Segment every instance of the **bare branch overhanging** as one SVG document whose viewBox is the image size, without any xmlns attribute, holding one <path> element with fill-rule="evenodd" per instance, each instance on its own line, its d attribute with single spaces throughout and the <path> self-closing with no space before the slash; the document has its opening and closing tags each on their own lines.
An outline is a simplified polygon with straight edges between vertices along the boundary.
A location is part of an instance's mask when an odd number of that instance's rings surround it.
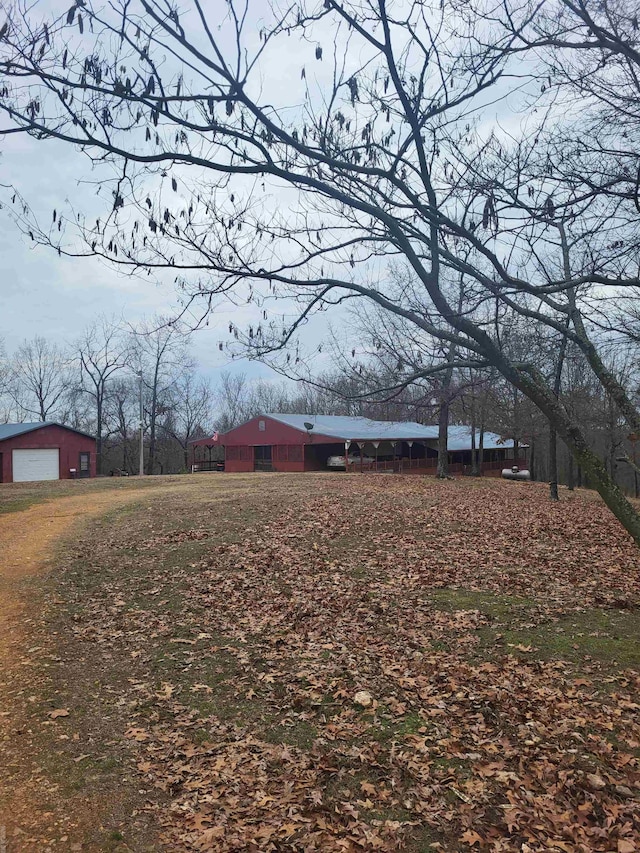
<svg viewBox="0 0 640 853">
<path fill-rule="evenodd" d="M 257 356 L 285 352 L 316 313 L 343 303 L 343 295 L 369 300 L 423 333 L 460 348 L 462 363 L 490 364 L 538 405 L 573 452 L 594 469 L 604 497 L 620 517 L 630 517 L 562 404 L 534 365 L 510 358 L 501 345 L 499 324 L 488 320 L 488 306 L 568 335 L 634 427 L 640 420 L 625 391 L 606 370 L 589 336 L 589 306 L 600 291 L 632 289 L 637 285 L 637 245 L 611 248 L 599 229 L 608 216 L 625 235 L 635 228 L 638 164 L 634 146 L 612 145 L 611 130 L 602 144 L 592 132 L 616 96 L 606 72 L 599 75 L 590 93 L 591 134 L 564 147 L 559 107 L 570 101 L 557 98 L 526 142 L 526 122 L 514 133 L 503 133 L 499 121 L 487 132 L 487 111 L 516 97 L 520 109 L 544 106 L 549 91 L 584 91 L 584 78 L 572 76 L 571 53 L 592 51 L 634 66 L 633 48 L 625 34 L 588 19 L 570 2 L 503 4 L 495 14 L 487 4 L 432 3 L 300 3 L 274 11 L 272 21 L 259 21 L 253 5 L 227 4 L 227 17 L 216 30 L 202 4 L 186 14 L 162 2 L 143 0 L 102 7 L 79 2 L 55 20 L 34 22 L 17 4 L 2 31 L 0 109 L 6 117 L 2 133 L 23 132 L 76 145 L 89 156 L 102 180 L 105 166 L 117 165 L 109 207 L 96 218 L 54 210 L 50 228 L 36 227 L 27 207 L 16 215 L 33 238 L 70 254 L 92 253 L 132 272 L 174 270 L 186 312 L 200 299 L 206 308 L 222 296 L 254 305 L 264 318 L 252 335 L 234 328 L 238 343 Z M 530 58 L 543 47 L 570 57 L 538 92 L 544 64 Z M 269 70 L 283 64 L 283 41 L 293 46 L 286 87 L 271 85 Z M 559 225 L 569 234 L 572 258 L 570 275 L 560 262 Z M 464 276 L 464 299 L 458 306 L 449 299 L 451 277 Z M 413 280 L 409 288 L 389 274 L 389 262 L 404 264 Z M 633 99 L 625 96 L 620 115 L 635 134 Z M 579 164 L 601 164 L 584 178 Z M 574 37 L 589 26 L 596 38 Z M 301 78 L 295 86 L 291 72 L 294 62 Z M 289 318 L 274 318 L 284 303 Z"/>
</svg>

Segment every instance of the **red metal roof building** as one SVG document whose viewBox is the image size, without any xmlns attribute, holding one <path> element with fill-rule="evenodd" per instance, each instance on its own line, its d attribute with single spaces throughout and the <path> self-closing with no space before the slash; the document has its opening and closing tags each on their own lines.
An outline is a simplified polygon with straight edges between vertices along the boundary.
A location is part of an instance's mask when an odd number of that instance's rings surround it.
<svg viewBox="0 0 640 853">
<path fill-rule="evenodd" d="M 386 422 L 357 417 L 275 414 L 264 414 L 213 438 L 199 439 L 191 443 L 192 470 L 215 470 L 223 466 L 212 458 L 220 454 L 219 448 L 224 448 L 224 471 L 231 472 L 273 471 L 296 472 L 327 470 L 329 458 L 339 457 L 347 460 L 346 470 L 385 470 L 430 472 L 436 469 L 438 428 L 410 422 Z M 511 466 L 525 460 L 514 458 L 514 442 L 489 432 L 483 434 L 484 468 L 488 472 L 501 470 L 507 460 Z M 471 465 L 472 438 L 469 426 L 450 426 L 449 431 L 449 463 L 453 472 L 462 472 Z M 476 431 L 475 446 L 480 445 L 480 434 Z"/>
<path fill-rule="evenodd" d="M 38 423 L 0 424 L 0 482 L 5 483 L 65 479 L 96 476 L 96 439 L 87 434 L 54 422 L 36 422 Z"/>
</svg>

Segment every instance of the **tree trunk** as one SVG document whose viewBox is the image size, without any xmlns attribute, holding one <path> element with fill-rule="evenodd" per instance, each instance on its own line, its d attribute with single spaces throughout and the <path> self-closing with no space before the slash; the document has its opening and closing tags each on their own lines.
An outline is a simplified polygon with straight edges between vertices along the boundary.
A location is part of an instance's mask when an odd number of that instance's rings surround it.
<svg viewBox="0 0 640 853">
<path fill-rule="evenodd" d="M 567 486 L 569 491 L 574 491 L 575 485 L 575 473 L 573 456 L 569 453 L 568 457 L 567 478 Z"/>
<path fill-rule="evenodd" d="M 154 472 L 156 457 L 156 429 L 157 407 L 157 400 L 159 376 L 159 361 L 156 359 L 153 382 L 149 426 L 149 451 L 147 463 L 147 474 L 151 476 Z"/>
<path fill-rule="evenodd" d="M 152 475 L 155 467 L 156 441 L 155 418 L 152 414 L 150 421 L 149 442 L 149 451 L 147 461 L 146 471 L 147 475 Z"/>
<path fill-rule="evenodd" d="M 575 440 L 572 449 L 581 466 L 589 478 L 595 485 L 597 490 L 608 507 L 640 547 L 640 518 L 614 481 L 607 473 L 605 468 L 596 455 L 585 445 L 581 446 L 584 441 L 580 435 Z"/>
<path fill-rule="evenodd" d="M 437 478 L 444 479 L 448 477 L 448 434 L 449 412 L 449 405 L 448 400 L 443 400 L 440 407 L 439 415 L 438 444 Z"/>
<path fill-rule="evenodd" d="M 96 402 L 96 470 L 98 475 L 103 474 L 102 465 L 103 448 L 102 429 L 102 400 L 99 395 Z"/>
<path fill-rule="evenodd" d="M 585 356 L 592 370 L 609 396 L 615 403 L 618 409 L 632 430 L 640 432 L 640 412 L 629 397 L 626 391 L 616 377 L 605 365 L 587 333 L 582 317 L 576 305 L 576 294 L 574 288 L 568 288 L 567 295 L 569 306 L 569 320 L 573 326 L 578 341 L 578 345 Z M 561 223 L 559 229 L 563 259 L 564 274 L 567 281 L 571 279 L 569 248 L 564 227 Z"/>
<path fill-rule="evenodd" d="M 550 423 L 549 442 L 549 477 L 550 499 L 553 501 L 559 501 L 558 486 L 557 432 L 554 427 Z M 555 372 L 553 390 L 556 400 L 559 400 L 562 386 L 562 376 L 567 345 L 567 338 L 563 336 L 561 340 Z M 565 273 L 570 275 L 570 272 L 565 265 Z M 568 329 L 569 318 L 567 318 L 567 327 Z"/>
<path fill-rule="evenodd" d="M 614 515 L 640 547 L 640 517 L 607 472 L 606 468 L 598 457 L 589 447 L 578 425 L 574 423 L 552 391 L 546 385 L 544 380 L 533 367 L 525 371 L 517 369 L 500 359 L 500 369 L 507 378 L 519 387 L 524 394 L 536 404 L 562 439 L 584 473 L 594 485 L 606 504 Z"/>
<path fill-rule="evenodd" d="M 640 468 L 635 461 L 625 454 L 621 459 L 624 463 L 631 467 L 635 475 L 635 479 L 634 496 L 638 497 L 637 490 L 638 492 L 637 482 L 637 478 L 640 473 Z"/>
<path fill-rule="evenodd" d="M 457 351 L 456 344 L 452 341 L 449 346 L 447 357 L 448 366 L 443 375 L 441 386 L 441 400 L 439 414 L 438 445 L 438 460 L 436 477 L 442 479 L 447 478 L 449 474 L 448 461 L 448 440 L 449 408 L 451 400 L 450 390 L 453 376 L 453 366 Z M 462 310 L 464 291 L 461 279 L 458 303 L 458 314 Z"/>
<path fill-rule="evenodd" d="M 626 391 L 611 372 L 607 369 L 594 346 L 588 337 L 578 310 L 574 308 L 572 312 L 572 323 L 581 343 L 580 348 L 586 356 L 588 363 L 609 396 L 613 401 L 631 429 L 640 432 L 640 413 L 628 396 Z"/>
<path fill-rule="evenodd" d="M 552 501 L 559 501 L 558 484 L 557 442 L 557 434 L 555 429 L 550 426 L 549 435 L 549 496 Z"/>
<path fill-rule="evenodd" d="M 505 378 L 515 388 L 521 391 L 542 412 L 593 483 L 606 504 L 640 548 L 640 517 L 609 475 L 595 453 L 589 447 L 579 427 L 571 418 L 539 371 L 533 365 L 517 366 L 507 359 L 487 333 L 465 317 L 453 312 L 436 288 L 425 282 L 429 293 L 442 316 L 455 328 L 472 338 L 481 348 L 485 357 Z"/>
<path fill-rule="evenodd" d="M 470 423 L 471 429 L 471 464 L 470 473 L 472 476 L 476 476 L 477 464 L 476 431 L 475 414 L 475 407 L 472 403 Z"/>
<path fill-rule="evenodd" d="M 484 432 L 484 426 L 481 422 L 479 433 L 479 438 L 477 447 L 476 448 L 475 435 L 475 414 L 472 419 L 472 461 L 471 476 L 477 477 L 482 475 L 483 454 Z"/>
</svg>

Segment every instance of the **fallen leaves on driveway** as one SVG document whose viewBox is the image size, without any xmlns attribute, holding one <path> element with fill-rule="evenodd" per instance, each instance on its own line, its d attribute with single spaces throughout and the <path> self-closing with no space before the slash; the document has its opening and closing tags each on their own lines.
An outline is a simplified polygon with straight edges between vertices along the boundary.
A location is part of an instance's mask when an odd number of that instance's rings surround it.
<svg viewBox="0 0 640 853">
<path fill-rule="evenodd" d="M 60 717 L 65 717 L 69 716 L 69 709 L 59 708 L 61 709 L 56 709 L 50 712 L 49 712 L 48 716 L 52 719 L 56 719 Z"/>
</svg>

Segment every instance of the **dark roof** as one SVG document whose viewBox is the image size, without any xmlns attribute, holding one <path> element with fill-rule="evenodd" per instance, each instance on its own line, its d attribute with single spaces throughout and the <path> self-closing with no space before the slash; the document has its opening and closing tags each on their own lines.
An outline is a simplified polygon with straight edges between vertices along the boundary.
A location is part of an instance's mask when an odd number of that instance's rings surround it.
<svg viewBox="0 0 640 853">
<path fill-rule="evenodd" d="M 48 427 L 55 426 L 83 435 L 90 438 L 96 438 L 85 432 L 73 428 L 57 422 L 36 422 L 34 423 L 0 424 L 0 441 L 2 441 L 22 435 L 40 429 Z"/>
</svg>

